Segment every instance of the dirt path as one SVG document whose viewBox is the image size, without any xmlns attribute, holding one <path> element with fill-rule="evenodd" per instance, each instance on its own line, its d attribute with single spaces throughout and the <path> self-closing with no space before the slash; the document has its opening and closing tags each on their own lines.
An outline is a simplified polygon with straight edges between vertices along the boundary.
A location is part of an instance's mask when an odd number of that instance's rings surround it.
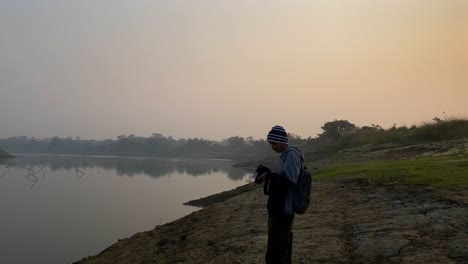
<svg viewBox="0 0 468 264">
<path fill-rule="evenodd" d="M 316 181 L 313 188 L 313 207 L 304 215 L 296 216 L 293 228 L 294 235 L 293 256 L 293 263 L 468 263 L 468 208 L 466 202 L 466 190 L 442 195 L 430 188 L 373 186 L 359 180 Z M 265 208 L 266 198 L 260 189 L 256 189 L 191 214 L 183 218 L 150 231 L 139 233 L 127 239 L 121 240 L 98 255 L 84 260 L 81 263 L 263 263 L 267 237 L 266 232 L 267 213 Z M 447 195 L 455 197 L 459 200 L 447 200 Z"/>
</svg>

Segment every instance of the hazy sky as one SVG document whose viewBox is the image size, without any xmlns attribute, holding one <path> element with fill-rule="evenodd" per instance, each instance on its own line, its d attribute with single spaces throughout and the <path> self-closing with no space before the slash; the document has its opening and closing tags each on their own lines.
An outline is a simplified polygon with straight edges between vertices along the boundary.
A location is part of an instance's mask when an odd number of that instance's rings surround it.
<svg viewBox="0 0 468 264">
<path fill-rule="evenodd" d="M 307 137 L 319 133 L 324 122 L 336 119 L 346 119 L 360 126 L 374 124 L 383 126 L 420 124 L 435 117 L 451 116 L 468 117 L 468 0 L 346 0 L 262 1 L 178 0 L 154 1 L 82 0 L 78 1 L 48 0 L 1 0 L 0 5 L 0 137 L 22 135 L 39 137 L 68 136 L 87 138 L 115 138 L 120 134 L 146 136 L 154 132 L 177 138 L 200 137 L 217 140 L 237 135 L 262 139 L 273 125 L 284 125 L 287 131 Z"/>
</svg>

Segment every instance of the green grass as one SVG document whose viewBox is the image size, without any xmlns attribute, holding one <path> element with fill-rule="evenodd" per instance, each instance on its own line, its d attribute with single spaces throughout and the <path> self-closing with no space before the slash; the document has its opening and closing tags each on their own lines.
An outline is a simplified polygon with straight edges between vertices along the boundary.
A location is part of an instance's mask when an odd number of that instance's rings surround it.
<svg viewBox="0 0 468 264">
<path fill-rule="evenodd" d="M 468 155 L 451 155 L 424 157 L 423 156 L 409 159 L 385 161 L 372 161 L 360 163 L 354 163 L 335 165 L 322 169 L 318 170 L 315 175 L 315 179 L 320 180 L 341 177 L 347 177 L 367 179 L 370 183 L 381 184 L 397 184 L 420 185 L 428 185 L 436 187 L 468 187 Z"/>
</svg>

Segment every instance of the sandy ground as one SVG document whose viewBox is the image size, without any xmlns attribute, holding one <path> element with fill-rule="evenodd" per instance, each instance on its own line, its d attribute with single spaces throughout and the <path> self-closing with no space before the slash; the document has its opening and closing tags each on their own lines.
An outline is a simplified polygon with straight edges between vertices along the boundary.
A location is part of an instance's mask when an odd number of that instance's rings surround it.
<svg viewBox="0 0 468 264">
<path fill-rule="evenodd" d="M 366 181 L 342 179 L 316 182 L 313 186 L 313 205 L 306 214 L 296 216 L 293 227 L 294 236 L 293 255 L 293 263 L 468 263 L 468 223 L 467 190 L 458 190 L 442 191 L 426 187 L 380 186 L 369 185 Z M 266 199 L 260 188 L 254 189 L 198 211 L 178 220 L 119 241 L 96 256 L 83 259 L 80 263 L 263 263 L 267 237 L 266 222 L 267 224 Z"/>
</svg>

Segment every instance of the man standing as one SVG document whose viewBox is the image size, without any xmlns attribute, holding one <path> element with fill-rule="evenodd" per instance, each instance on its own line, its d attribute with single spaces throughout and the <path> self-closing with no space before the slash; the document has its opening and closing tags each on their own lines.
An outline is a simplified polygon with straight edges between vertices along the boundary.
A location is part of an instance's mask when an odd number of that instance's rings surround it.
<svg viewBox="0 0 468 264">
<path fill-rule="evenodd" d="M 268 212 L 268 244 L 265 259 L 267 264 L 278 263 L 291 263 L 292 243 L 292 239 L 293 235 L 291 230 L 294 217 L 293 202 L 293 190 L 298 180 L 302 164 L 304 160 L 303 152 L 298 147 L 289 147 L 287 134 L 285 130 L 282 126 L 274 126 L 268 134 L 267 140 L 274 151 L 281 154 L 276 173 L 264 173 L 259 177 L 260 181 L 267 185 L 266 194 L 269 195 L 267 204 Z"/>
</svg>

